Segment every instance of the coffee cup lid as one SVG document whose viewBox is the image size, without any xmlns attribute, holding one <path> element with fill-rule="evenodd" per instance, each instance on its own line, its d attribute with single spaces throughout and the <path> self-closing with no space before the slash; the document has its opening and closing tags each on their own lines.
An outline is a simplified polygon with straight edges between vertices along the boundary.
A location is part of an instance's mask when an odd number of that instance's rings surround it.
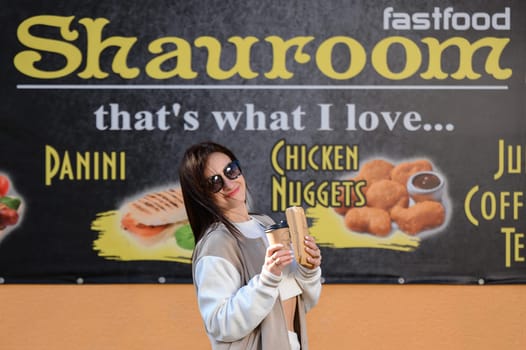
<svg viewBox="0 0 526 350">
<path fill-rule="evenodd" d="M 267 227 L 265 231 L 270 231 L 282 228 L 287 228 L 288 226 L 288 224 L 286 220 L 282 220 L 278 223 L 276 223 L 271 225 Z"/>
</svg>

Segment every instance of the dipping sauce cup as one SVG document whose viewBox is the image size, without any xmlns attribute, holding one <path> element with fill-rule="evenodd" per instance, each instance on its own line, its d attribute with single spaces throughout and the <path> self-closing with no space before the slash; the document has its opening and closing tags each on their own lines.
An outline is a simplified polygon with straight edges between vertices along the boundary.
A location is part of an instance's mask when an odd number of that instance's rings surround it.
<svg viewBox="0 0 526 350">
<path fill-rule="evenodd" d="M 437 201 L 441 201 L 442 199 L 445 183 L 443 176 L 437 172 L 431 171 L 422 171 L 414 174 L 410 177 L 407 183 L 407 190 L 412 199 L 416 202 L 420 202 L 428 200 Z"/>
</svg>

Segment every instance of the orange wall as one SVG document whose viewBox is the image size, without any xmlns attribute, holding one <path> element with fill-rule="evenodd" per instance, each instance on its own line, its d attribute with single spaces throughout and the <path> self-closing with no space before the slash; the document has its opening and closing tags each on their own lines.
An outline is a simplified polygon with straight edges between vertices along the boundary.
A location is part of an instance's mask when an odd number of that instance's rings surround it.
<svg viewBox="0 0 526 350">
<path fill-rule="evenodd" d="M 310 344 L 312 350 L 339 349 L 448 349 L 526 349 L 526 286 L 517 286 L 381 285 L 325 285 L 319 305 L 308 314 Z M 92 350 L 116 349 L 139 350 L 209 349 L 208 342 L 203 330 L 196 307 L 193 286 L 189 285 L 2 285 L 0 289 L 0 350 L 55 350 L 59 349 Z"/>
</svg>

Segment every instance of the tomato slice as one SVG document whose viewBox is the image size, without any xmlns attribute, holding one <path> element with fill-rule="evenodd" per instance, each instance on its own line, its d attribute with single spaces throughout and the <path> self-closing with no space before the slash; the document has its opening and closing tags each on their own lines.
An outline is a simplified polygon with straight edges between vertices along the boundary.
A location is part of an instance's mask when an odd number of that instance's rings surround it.
<svg viewBox="0 0 526 350">
<path fill-rule="evenodd" d="M 17 224 L 19 217 L 19 215 L 16 210 L 10 208 L 3 204 L 0 204 L 0 227 L 15 225 Z"/>
<path fill-rule="evenodd" d="M 143 237 L 151 237 L 156 235 L 160 233 L 170 225 L 149 226 L 139 223 L 128 213 L 122 218 L 121 223 L 124 229 L 128 231 L 133 234 Z"/>
<path fill-rule="evenodd" d="M 0 175 L 0 197 L 2 197 L 6 195 L 8 193 L 9 189 L 9 181 L 7 177 L 3 175 Z"/>
</svg>

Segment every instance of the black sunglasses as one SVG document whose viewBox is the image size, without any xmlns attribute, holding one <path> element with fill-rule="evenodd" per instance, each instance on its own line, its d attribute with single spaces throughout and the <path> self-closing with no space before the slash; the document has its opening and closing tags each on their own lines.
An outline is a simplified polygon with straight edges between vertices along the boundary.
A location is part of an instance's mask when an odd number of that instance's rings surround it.
<svg viewBox="0 0 526 350">
<path fill-rule="evenodd" d="M 238 160 L 233 160 L 223 169 L 223 173 L 228 179 L 233 180 L 237 179 L 242 173 L 239 162 Z M 212 193 L 216 193 L 222 190 L 224 186 L 224 180 L 220 174 L 216 174 L 208 178 L 208 185 L 209 189 Z"/>
</svg>

